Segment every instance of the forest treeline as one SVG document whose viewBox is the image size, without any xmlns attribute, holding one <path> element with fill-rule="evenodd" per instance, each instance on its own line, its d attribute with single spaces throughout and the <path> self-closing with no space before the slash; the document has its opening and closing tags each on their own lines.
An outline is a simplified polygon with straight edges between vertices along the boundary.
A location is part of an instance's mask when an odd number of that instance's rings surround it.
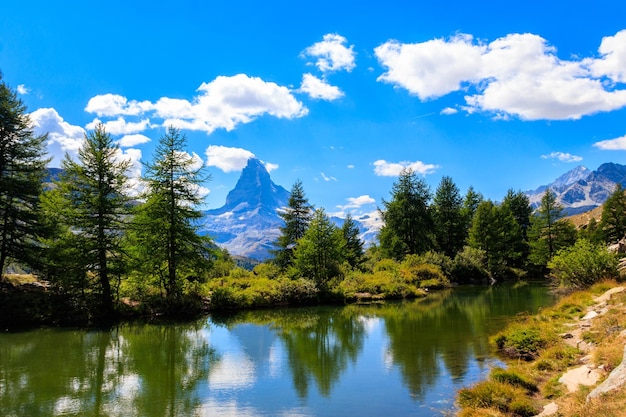
<svg viewBox="0 0 626 417">
<path fill-rule="evenodd" d="M 409 170 L 402 171 L 380 209 L 383 225 L 376 244 L 364 249 L 357 226 L 349 214 L 341 227 L 335 225 L 324 210 L 309 203 L 301 180 L 292 185 L 288 206 L 280 213 L 284 223 L 271 258 L 250 271 L 237 267 L 231 255 L 198 231 L 202 219 L 200 187 L 209 177 L 202 167 L 198 168 L 186 149 L 186 139 L 179 129 L 169 127 L 160 138 L 150 162 L 145 163 L 141 179 L 128 178 L 129 163 L 102 124 L 86 135 L 75 159 L 66 154 L 59 177 L 47 182 L 46 135 L 36 136 L 24 104 L 0 76 L 0 271 L 27 272 L 46 284 L 65 314 L 81 316 L 86 322 L 110 320 L 123 315 L 186 314 L 214 309 L 339 301 L 369 298 L 393 298 L 422 296 L 430 289 L 463 283 L 548 275 L 569 286 L 584 286 L 603 277 L 617 277 L 617 258 L 606 250 L 607 243 L 614 243 L 626 234 L 626 199 L 620 185 L 606 203 L 602 219 L 579 231 L 561 215 L 563 210 L 552 191 L 547 190 L 535 211 L 522 191 L 509 190 L 501 202 L 490 201 L 470 187 L 463 196 L 451 177 L 443 177 L 434 193 L 422 177 Z M 9 290 L 11 275 L 5 273 L 1 296 L 7 301 L 2 312 L 3 320 L 11 320 L 12 308 L 22 304 L 24 295 Z"/>
</svg>

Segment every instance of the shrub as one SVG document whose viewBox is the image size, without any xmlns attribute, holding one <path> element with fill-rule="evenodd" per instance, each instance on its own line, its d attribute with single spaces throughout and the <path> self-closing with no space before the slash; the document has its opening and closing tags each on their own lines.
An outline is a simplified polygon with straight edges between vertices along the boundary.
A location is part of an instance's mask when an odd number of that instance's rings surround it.
<svg viewBox="0 0 626 417">
<path fill-rule="evenodd" d="M 457 253 L 453 261 L 451 275 L 453 280 L 457 282 L 467 282 L 481 280 L 488 276 L 486 252 L 481 249 L 465 246 L 461 252 Z"/>
<path fill-rule="evenodd" d="M 604 278 L 614 278 L 618 276 L 618 262 L 617 257 L 609 253 L 605 246 L 593 244 L 585 239 L 579 239 L 574 246 L 563 249 L 558 252 L 548 264 L 552 277 L 558 281 L 560 285 L 567 287 L 579 289 L 588 287 Z"/>
<path fill-rule="evenodd" d="M 525 389 L 528 393 L 534 393 L 538 391 L 537 385 L 518 374 L 512 371 L 508 371 L 501 368 L 494 368 L 491 373 L 491 379 L 498 382 L 507 383 L 507 384 Z"/>
<path fill-rule="evenodd" d="M 495 342 L 498 349 L 508 357 L 529 360 L 536 358 L 540 350 L 547 347 L 555 338 L 553 334 L 532 324 L 514 324 L 509 327 L 495 336 Z"/>
</svg>

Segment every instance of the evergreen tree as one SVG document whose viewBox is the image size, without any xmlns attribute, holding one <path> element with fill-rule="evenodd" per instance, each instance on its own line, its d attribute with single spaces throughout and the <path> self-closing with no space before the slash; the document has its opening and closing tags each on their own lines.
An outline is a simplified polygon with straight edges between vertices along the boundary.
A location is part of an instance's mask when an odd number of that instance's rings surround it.
<svg viewBox="0 0 626 417">
<path fill-rule="evenodd" d="M 548 188 L 542 198 L 541 203 L 535 214 L 531 219 L 531 226 L 528 233 L 530 251 L 528 259 L 533 264 L 541 268 L 545 268 L 548 263 L 556 253 L 560 249 L 571 246 L 575 242 L 576 236 L 576 229 L 572 223 L 562 218 L 563 207 L 556 200 L 556 195 Z"/>
<path fill-rule="evenodd" d="M 605 241 L 610 244 L 617 243 L 618 241 L 626 236 L 626 196 L 625 191 L 621 184 L 617 184 L 616 188 L 603 205 L 602 214 L 599 226 Z"/>
<path fill-rule="evenodd" d="M 384 256 L 396 259 L 401 259 L 408 254 L 420 254 L 432 249 L 433 245 L 434 226 L 430 207 L 431 193 L 429 187 L 423 179 L 418 178 L 412 170 L 403 170 L 400 175 L 398 181 L 393 184 L 392 191 L 392 199 L 388 202 L 383 200 L 384 210 L 379 210 L 384 223 L 379 235 L 380 248 Z"/>
<path fill-rule="evenodd" d="M 520 229 L 521 237 L 516 250 L 520 253 L 520 262 L 518 266 L 522 266 L 528 256 L 529 249 L 528 246 L 528 233 L 531 223 L 531 218 L 533 210 L 530 204 L 529 198 L 522 191 L 515 192 L 511 189 L 509 189 L 502 204 L 510 209 Z"/>
<path fill-rule="evenodd" d="M 37 263 L 33 252 L 36 247 L 36 236 L 39 230 L 38 212 L 37 208 L 46 165 L 49 161 L 44 158 L 46 136 L 35 136 L 24 104 L 2 79 L 0 73 L 0 275 L 10 259 L 29 264 Z"/>
<path fill-rule="evenodd" d="M 465 240 L 467 237 L 468 232 L 471 226 L 474 215 L 480 203 L 484 201 L 482 194 L 476 192 L 472 186 L 470 186 L 463 200 L 463 204 L 461 212 L 463 217 L 465 229 Z"/>
<path fill-rule="evenodd" d="M 145 272 L 159 279 L 166 292 L 167 299 L 176 299 L 182 294 L 184 274 L 197 275 L 210 270 L 213 247 L 210 237 L 198 235 L 199 223 L 203 213 L 197 208 L 204 199 L 198 195 L 199 186 L 209 178 L 202 174 L 203 168 L 197 168 L 194 158 L 185 151 L 186 139 L 177 128 L 169 127 L 165 135 L 160 138 L 153 161 L 147 164 L 144 179 L 147 186 L 144 203 L 138 207 L 133 225 L 133 240 L 136 256 Z"/>
<path fill-rule="evenodd" d="M 474 216 L 472 226 L 469 232 L 468 242 L 470 247 L 484 251 L 487 261 L 487 267 L 492 277 L 502 275 L 508 267 L 514 266 L 520 255 L 518 248 L 521 237 L 521 231 L 509 207 L 505 205 L 498 206 L 489 200 L 485 200 L 479 205 Z"/>
<path fill-rule="evenodd" d="M 342 234 L 345 241 L 345 259 L 353 268 L 357 268 L 362 264 L 364 256 L 363 242 L 359 237 L 359 230 L 351 215 L 348 213 L 341 228 Z"/>
<path fill-rule="evenodd" d="M 322 290 L 326 290 L 328 281 L 339 273 L 339 266 L 343 261 L 343 257 L 345 242 L 341 229 L 335 226 L 328 217 L 323 209 L 316 209 L 314 213 L 309 226 L 304 235 L 299 241 L 294 251 L 294 265 L 305 278 L 309 278 L 315 281 L 318 287 Z"/>
<path fill-rule="evenodd" d="M 305 195 L 302 182 L 298 179 L 292 187 L 288 202 L 288 206 L 280 215 L 285 224 L 280 229 L 281 234 L 276 242 L 276 249 L 272 251 L 275 263 L 284 269 L 291 265 L 293 260 L 293 251 L 299 239 L 303 237 L 309 226 L 311 219 L 313 209 Z"/>
<path fill-rule="evenodd" d="M 75 281 L 71 284 L 78 286 L 81 291 L 91 288 L 90 276 L 95 276 L 100 295 L 103 312 L 107 317 L 114 312 L 111 282 L 119 268 L 120 259 L 122 255 L 121 240 L 126 228 L 125 220 L 128 214 L 127 179 L 126 173 L 131 162 L 119 160 L 119 148 L 100 123 L 94 131 L 86 135 L 75 162 L 67 154 L 62 162 L 63 172 L 55 187 L 48 191 L 44 203 L 50 216 L 56 219 L 59 235 L 47 240 L 53 263 L 50 267 L 53 278 L 68 282 L 61 274 L 75 272 Z"/>
<path fill-rule="evenodd" d="M 433 203 L 433 217 L 438 247 L 449 257 L 454 257 L 458 251 L 462 249 L 466 235 L 466 229 L 462 211 L 463 205 L 463 201 L 458 188 L 450 177 L 444 176 L 441 181 L 436 191 Z"/>
</svg>

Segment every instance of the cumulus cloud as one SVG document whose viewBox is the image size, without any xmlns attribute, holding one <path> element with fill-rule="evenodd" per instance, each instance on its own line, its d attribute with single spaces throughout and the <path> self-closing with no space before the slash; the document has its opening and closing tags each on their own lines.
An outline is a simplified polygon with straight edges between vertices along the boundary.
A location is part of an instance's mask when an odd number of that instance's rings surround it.
<svg viewBox="0 0 626 417">
<path fill-rule="evenodd" d="M 303 75 L 301 87 L 298 91 L 308 94 L 311 98 L 332 101 L 338 99 L 344 95 L 342 91 L 338 87 L 330 85 L 324 80 L 318 78 L 309 73 Z"/>
<path fill-rule="evenodd" d="M 198 89 L 195 97 L 191 100 L 163 97 L 155 102 L 130 100 L 123 96 L 112 94 L 98 95 L 89 100 L 85 110 L 98 116 L 117 119 L 103 122 L 108 132 L 115 134 L 134 134 L 155 126 L 174 127 L 182 129 L 203 131 L 209 134 L 218 129 L 232 130 L 239 124 L 248 123 L 264 115 L 290 119 L 306 116 L 308 109 L 294 97 L 289 89 L 272 82 L 267 82 L 257 77 L 250 77 L 244 74 L 239 74 L 234 76 L 220 76 L 208 83 L 202 83 Z M 129 117 L 143 117 L 140 121 L 130 122 L 125 119 Z M 88 126 L 93 126 L 101 120 L 96 119 Z M 151 120 L 156 119 L 160 122 L 153 126 Z"/>
<path fill-rule="evenodd" d="M 127 122 L 123 117 L 118 117 L 117 119 L 104 122 L 97 118 L 96 117 L 93 121 L 86 125 L 86 129 L 93 130 L 100 124 L 103 124 L 107 133 L 114 135 L 128 135 L 137 133 L 145 130 L 150 127 L 149 119 L 145 119 L 138 122 Z"/>
<path fill-rule="evenodd" d="M 275 170 L 279 168 L 279 165 L 277 164 L 272 163 L 268 162 L 262 162 L 268 173 L 270 173 Z"/>
<path fill-rule="evenodd" d="M 323 40 L 312 45 L 305 49 L 302 54 L 305 57 L 309 57 L 316 58 L 315 66 L 324 73 L 342 70 L 351 71 L 355 66 L 355 53 L 353 49 L 353 45 L 346 47 L 347 39 L 341 35 L 335 34 L 327 34 L 323 36 Z"/>
<path fill-rule="evenodd" d="M 605 140 L 594 143 L 593 146 L 598 148 L 602 150 L 626 150 L 626 135 L 613 139 Z"/>
<path fill-rule="evenodd" d="M 21 95 L 25 95 L 29 94 L 30 91 L 31 90 L 24 85 L 25 84 L 21 84 L 17 86 L 17 93 Z"/>
<path fill-rule="evenodd" d="M 406 169 L 413 171 L 415 173 L 425 175 L 433 173 L 440 166 L 433 164 L 426 164 L 420 161 L 411 162 L 405 161 L 394 163 L 383 160 L 378 160 L 373 163 L 375 175 L 380 176 L 399 176 L 402 171 Z"/>
<path fill-rule="evenodd" d="M 48 137 L 47 150 L 53 159 L 51 163 L 54 166 L 60 166 L 60 163 L 65 153 L 75 156 L 83 141 L 86 133 L 82 127 L 72 125 L 67 122 L 52 108 L 41 108 L 29 114 L 31 122 L 32 121 L 35 134 L 40 135 L 48 133 Z"/>
<path fill-rule="evenodd" d="M 211 145 L 206 150 L 207 161 L 206 166 L 213 166 L 218 168 L 225 172 L 241 171 L 246 166 L 248 159 L 255 157 L 253 153 L 247 150 L 241 148 L 220 146 L 216 145 Z"/>
<path fill-rule="evenodd" d="M 442 115 L 452 115 L 458 113 L 458 110 L 454 108 L 449 107 L 445 107 L 440 113 Z"/>
<path fill-rule="evenodd" d="M 150 142 L 152 140 L 145 135 L 139 134 L 132 134 L 128 135 L 124 135 L 121 139 L 117 140 L 120 147 L 130 147 Z"/>
<path fill-rule="evenodd" d="M 351 209 L 358 209 L 365 205 L 375 203 L 375 199 L 374 199 L 368 195 L 362 195 L 358 197 L 351 197 L 347 198 L 348 204 L 344 205 L 337 205 L 337 207 L 343 211 Z"/>
<path fill-rule="evenodd" d="M 569 153 L 559 152 L 553 152 L 551 153 L 546 155 L 542 155 L 541 158 L 544 159 L 556 159 L 562 162 L 566 162 L 568 163 L 575 162 L 579 162 L 583 160 L 583 158 L 579 156 L 573 155 Z"/>
<path fill-rule="evenodd" d="M 107 116 L 130 115 L 132 116 L 141 114 L 152 109 L 153 105 L 148 101 L 143 101 L 141 102 L 133 100 L 129 101 L 126 97 L 114 94 L 104 94 L 95 96 L 89 100 L 85 110 L 90 113 L 95 113 L 98 117 Z"/>
<path fill-rule="evenodd" d="M 471 35 L 461 34 L 448 39 L 436 39 L 421 43 L 405 44 L 390 40 L 374 49 L 377 58 L 386 70 L 377 80 L 405 89 L 422 100 L 434 99 L 456 91 L 466 91 L 464 110 L 470 113 L 480 111 L 489 112 L 504 120 L 510 115 L 525 120 L 557 120 L 576 119 L 599 112 L 616 110 L 626 106 L 626 90 L 614 89 L 614 84 L 608 86 L 603 81 L 608 78 L 614 83 L 626 80 L 626 31 L 622 31 L 614 36 L 604 38 L 599 49 L 600 58 L 592 58 L 565 60 L 559 58 L 554 47 L 541 37 L 530 33 L 506 35 L 487 44 L 474 40 Z"/>
</svg>

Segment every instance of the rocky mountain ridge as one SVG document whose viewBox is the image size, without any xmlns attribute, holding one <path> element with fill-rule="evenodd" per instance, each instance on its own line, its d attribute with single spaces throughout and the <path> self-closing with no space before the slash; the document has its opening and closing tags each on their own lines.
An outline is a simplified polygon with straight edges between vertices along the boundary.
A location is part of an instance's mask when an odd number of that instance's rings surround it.
<svg viewBox="0 0 626 417">
<path fill-rule="evenodd" d="M 525 192 L 533 207 L 538 207 L 545 192 L 549 188 L 554 192 L 557 198 L 557 202 L 563 206 L 565 215 L 572 215 L 586 212 L 602 205 L 613 192 L 618 183 L 626 188 L 626 165 L 614 163 L 605 163 L 593 171 L 583 166 L 579 166 L 567 172 L 549 184 L 541 186 L 534 190 Z"/>
</svg>

